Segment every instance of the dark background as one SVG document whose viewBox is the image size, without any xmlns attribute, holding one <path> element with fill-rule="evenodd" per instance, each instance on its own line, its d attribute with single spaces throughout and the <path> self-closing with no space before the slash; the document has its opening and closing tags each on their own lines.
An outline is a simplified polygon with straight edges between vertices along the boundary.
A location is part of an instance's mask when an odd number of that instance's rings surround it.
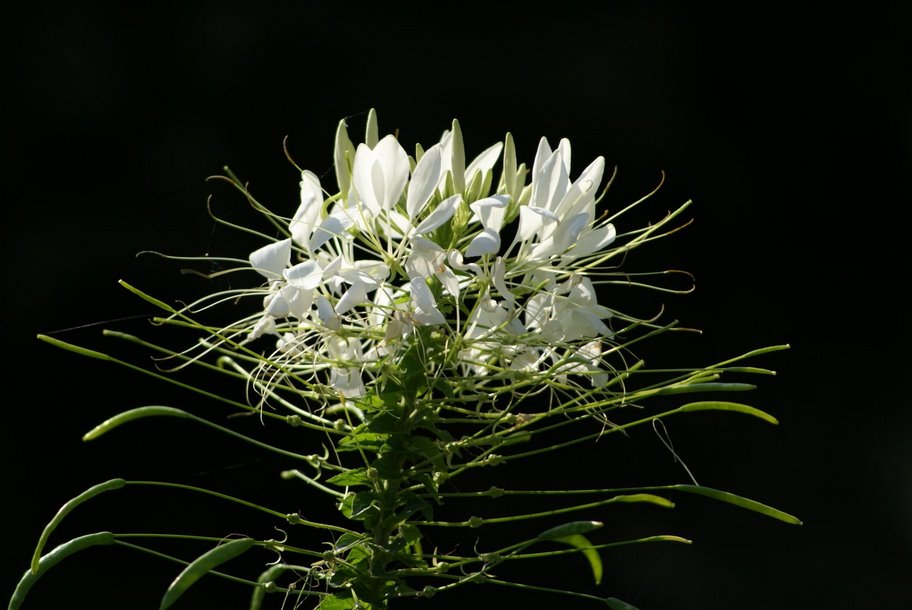
<svg viewBox="0 0 912 610">
<path fill-rule="evenodd" d="M 424 3 L 366 8 L 331 3 L 273 2 L 266 8 L 240 2 L 69 5 L 58 1 L 9 11 L 4 42 L 4 318 L 7 327 L 2 592 L 11 594 L 42 528 L 60 504 L 92 484 L 112 477 L 165 479 L 203 485 L 316 518 L 330 513 L 308 492 L 275 476 L 289 464 L 179 421 L 147 422 L 86 445 L 79 436 L 113 412 L 146 404 L 169 404 L 218 418 L 220 408 L 121 369 L 38 344 L 36 333 L 130 355 L 128 347 L 101 337 L 98 323 L 152 336 L 143 317 L 155 311 L 116 285 L 121 277 L 171 302 L 206 287 L 179 272 L 181 264 L 134 255 L 141 250 L 245 257 L 250 242 L 212 223 L 205 210 L 207 196 L 225 217 L 244 221 L 244 202 L 226 186 L 203 180 L 229 164 L 274 211 L 290 215 L 296 206 L 298 175 L 282 154 L 283 137 L 296 162 L 321 174 L 330 168 L 335 122 L 348 115 L 356 134 L 367 108 L 378 108 L 382 134 L 397 129 L 404 144 L 431 143 L 458 116 L 470 156 L 512 131 L 522 160 L 531 162 L 539 136 L 572 140 L 576 172 L 600 153 L 620 171 L 607 202 L 614 210 L 652 189 L 665 171 L 665 187 L 645 207 L 653 220 L 691 197 L 694 226 L 630 260 L 638 268 L 685 268 L 697 276 L 696 293 L 676 299 L 637 294 L 644 311 L 665 303 L 670 316 L 705 333 L 643 347 L 654 363 L 692 365 L 716 361 L 765 344 L 791 343 L 792 349 L 757 362 L 779 371 L 747 400 L 778 416 L 778 428 L 745 418 L 708 415 L 667 422 L 675 447 L 701 483 L 761 499 L 802 517 L 800 529 L 695 498 L 680 498 L 676 511 L 613 509 L 587 517 L 606 520 L 606 541 L 631 533 L 676 533 L 695 540 L 691 547 L 661 545 L 605 552 L 606 582 L 593 588 L 578 557 L 503 572 L 538 584 L 617 596 L 643 609 L 906 608 L 912 601 L 912 413 L 909 402 L 908 208 L 912 202 L 912 10 L 904 3 L 866 3 L 861 7 L 746 5 L 723 9 L 658 2 L 557 3 L 540 9 L 464 4 L 429 12 Z M 33 591 L 26 608 L 152 608 L 179 567 L 120 549 L 87 550 L 54 569 Z M 270 535 L 274 520 L 185 494 L 127 489 L 74 511 L 51 543 L 98 529 Z M 649 430 L 535 464 L 535 474 L 600 485 L 684 482 L 687 477 Z M 413 607 L 590 607 L 561 597 L 473 587 Z M 182 607 L 246 608 L 248 591 L 231 583 L 202 582 Z M 190 557 L 199 546 L 174 548 Z"/>
</svg>

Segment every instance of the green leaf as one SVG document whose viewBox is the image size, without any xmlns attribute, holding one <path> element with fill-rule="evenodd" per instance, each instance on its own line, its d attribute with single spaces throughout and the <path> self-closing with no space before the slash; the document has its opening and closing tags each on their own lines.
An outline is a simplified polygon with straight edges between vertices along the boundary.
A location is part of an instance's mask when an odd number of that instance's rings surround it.
<svg viewBox="0 0 912 610">
<path fill-rule="evenodd" d="M 555 542 L 561 542 L 581 550 L 582 553 L 589 563 L 594 579 L 596 585 L 600 584 L 603 574 L 603 566 L 598 551 L 594 549 L 588 539 L 580 534 L 575 534 L 554 539 Z"/>
<path fill-rule="evenodd" d="M 349 593 L 347 597 L 345 594 L 340 593 L 338 594 L 328 595 L 323 597 L 315 610 L 349 610 L 353 608 L 356 603 Z"/>
<path fill-rule="evenodd" d="M 359 448 L 367 450 L 378 451 L 380 446 L 385 442 L 388 435 L 379 433 L 367 432 L 359 432 L 345 437 L 338 443 L 337 447 L 338 451 L 357 451 Z"/>
<path fill-rule="evenodd" d="M 184 411 L 172 407 L 160 406 L 146 406 L 129 410 L 118 414 L 113 417 L 106 420 L 91 430 L 82 437 L 84 441 L 94 440 L 113 429 L 125 423 L 141 418 L 157 416 L 164 416 L 184 418 L 193 418 L 190 414 Z"/>
<path fill-rule="evenodd" d="M 775 417 L 759 409 L 744 404 L 724 401 L 702 401 L 687 404 L 680 407 L 675 411 L 680 412 L 715 411 L 731 411 L 754 416 L 775 425 L 779 423 Z"/>
<path fill-rule="evenodd" d="M 728 492 L 706 487 L 682 484 L 671 486 L 669 488 L 704 496 L 741 507 L 793 525 L 803 525 L 802 521 L 794 516 L 772 507 L 750 499 Z"/>
<path fill-rule="evenodd" d="M 30 568 L 33 573 L 37 573 L 42 552 L 51 534 L 65 517 L 70 512 L 79 505 L 88 500 L 104 492 L 121 488 L 127 483 L 122 479 L 113 479 L 103 483 L 93 486 L 67 502 L 61 507 L 49 523 L 45 527 L 40 537 L 33 554 Z"/>
<path fill-rule="evenodd" d="M 42 575 L 66 557 L 91 546 L 111 544 L 114 540 L 114 533 L 104 531 L 78 537 L 58 546 L 39 559 L 37 569 L 33 566 L 26 570 L 16 587 L 8 605 L 8 610 L 18 610 L 21 606 L 30 590 Z"/>
<path fill-rule="evenodd" d="M 208 551 L 187 565 L 171 584 L 162 599 L 159 610 L 164 610 L 170 607 L 194 584 L 201 578 L 215 568 L 249 550 L 254 544 L 254 538 L 241 538 L 224 543 Z"/>
<path fill-rule="evenodd" d="M 354 468 L 338 474 L 328 479 L 326 482 L 332 484 L 340 486 L 349 486 L 370 484 L 370 480 L 367 475 L 367 467 L 360 467 L 358 468 Z"/>
</svg>

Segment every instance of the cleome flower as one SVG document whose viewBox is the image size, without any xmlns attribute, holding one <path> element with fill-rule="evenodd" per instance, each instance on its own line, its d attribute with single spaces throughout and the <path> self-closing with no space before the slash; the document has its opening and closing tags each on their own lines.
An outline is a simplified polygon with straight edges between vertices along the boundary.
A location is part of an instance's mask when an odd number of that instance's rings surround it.
<svg viewBox="0 0 912 610">
<path fill-rule="evenodd" d="M 635 246 L 649 230 L 631 231 L 633 238 L 618 246 L 615 225 L 596 211 L 606 161 L 598 156 L 573 179 L 570 142 L 564 139 L 554 148 L 542 137 L 531 170 L 517 163 L 512 135 L 486 149 L 466 165 L 462 132 L 456 120 L 430 148 L 418 145 L 410 156 L 395 136 L 378 137 L 375 113 L 370 114 L 364 142 L 354 145 L 344 119 L 337 128 L 334 157 L 337 192 L 330 194 L 313 171 L 301 171 L 299 206 L 291 217 L 275 223 L 281 235 L 249 254 L 247 268 L 256 272 L 263 283 L 249 293 L 262 295 L 261 309 L 215 334 L 216 345 L 240 339 L 240 346 L 255 351 L 272 337 L 272 349 L 262 355 L 252 376 L 261 392 L 288 382 L 326 401 L 355 400 L 378 390 L 409 350 L 420 349 L 427 378 L 446 372 L 449 396 L 476 395 L 478 389 L 526 382 L 536 376 L 582 386 L 602 386 L 612 379 L 606 357 L 612 352 L 612 319 L 638 323 L 599 302 L 597 286 L 606 276 L 592 271 L 617 254 Z"/>
</svg>

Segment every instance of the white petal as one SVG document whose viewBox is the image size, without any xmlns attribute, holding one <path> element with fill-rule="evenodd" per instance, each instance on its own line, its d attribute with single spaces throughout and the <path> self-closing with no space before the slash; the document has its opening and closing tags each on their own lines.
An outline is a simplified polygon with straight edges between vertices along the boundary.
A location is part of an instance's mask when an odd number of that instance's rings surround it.
<svg viewBox="0 0 912 610">
<path fill-rule="evenodd" d="M 487 254 L 496 253 L 500 247 L 500 238 L 498 233 L 490 229 L 483 229 L 470 243 L 464 256 L 471 257 L 481 256 Z"/>
<path fill-rule="evenodd" d="M 352 368 L 346 369 L 332 369 L 330 377 L 330 386 L 348 398 L 356 398 L 364 395 L 365 391 L 359 369 Z"/>
<path fill-rule="evenodd" d="M 530 205 L 547 209 L 558 214 L 557 207 L 567 191 L 569 184 L 569 176 L 564 167 L 559 150 L 552 153 L 542 166 L 540 172 L 532 176 L 532 197 Z"/>
<path fill-rule="evenodd" d="M 546 223 L 555 222 L 559 220 L 557 216 L 548 210 L 541 208 L 524 205 L 520 207 L 520 218 L 519 227 L 517 233 L 516 241 L 527 241 L 541 229 Z"/>
<path fill-rule="evenodd" d="M 394 309 L 394 301 L 393 294 L 388 286 L 381 286 L 375 293 L 372 306 L 369 315 L 369 320 L 372 325 L 379 327 L 391 319 L 392 310 Z"/>
<path fill-rule="evenodd" d="M 352 175 L 352 181 L 360 199 L 370 214 L 375 215 L 380 213 L 381 205 L 378 200 L 378 196 L 374 182 L 375 155 L 371 149 L 364 144 L 360 144 L 357 149 L 354 161 Z M 382 173 L 379 167 L 378 171 Z"/>
<path fill-rule="evenodd" d="M 293 240 L 301 247 L 307 247 L 313 232 L 319 222 L 323 201 L 323 195 L 318 177 L 311 172 L 304 170 L 302 174 L 302 179 L 300 183 L 300 194 L 301 202 L 289 225 Z"/>
<path fill-rule="evenodd" d="M 260 273 L 269 279 L 278 279 L 282 277 L 283 270 L 287 267 L 290 262 L 291 248 L 291 239 L 286 239 L 281 241 L 275 242 L 262 247 L 256 250 L 250 254 L 249 259 L 251 266 Z"/>
<path fill-rule="evenodd" d="M 440 145 L 435 145 L 427 150 L 418 162 L 413 173 L 409 186 L 406 203 L 406 210 L 410 221 L 414 221 L 417 216 L 425 206 L 435 190 L 440 177 L 441 169 Z"/>
<path fill-rule="evenodd" d="M 319 295 L 317 299 L 317 310 L 319 319 L 324 326 L 330 329 L 337 329 L 340 325 L 340 320 L 333 310 L 332 306 L 324 296 Z"/>
<path fill-rule="evenodd" d="M 448 252 L 447 257 L 450 267 L 462 271 L 470 270 L 479 278 L 483 277 L 483 272 L 480 266 L 476 263 L 463 264 L 463 256 L 457 249 L 452 249 Z"/>
<path fill-rule="evenodd" d="M 323 275 L 323 271 L 319 264 L 314 260 L 308 260 L 293 266 L 284 271 L 284 276 L 290 285 L 296 288 L 303 289 L 313 289 L 320 285 Z"/>
<path fill-rule="evenodd" d="M 495 195 L 471 203 L 470 207 L 477 216 L 485 229 L 493 229 L 496 233 L 502 228 L 503 222 L 510 199 L 507 195 Z"/>
<path fill-rule="evenodd" d="M 414 279 L 410 281 L 411 295 L 416 308 L 415 315 L 416 319 L 425 324 L 431 325 L 444 323 L 445 319 L 436 307 L 436 302 L 430 289 L 424 279 Z"/>
<path fill-rule="evenodd" d="M 269 316 L 265 316 L 260 319 L 249 334 L 246 340 L 251 341 L 256 339 L 265 334 L 271 334 L 276 333 L 276 327 L 275 320 Z"/>
<path fill-rule="evenodd" d="M 454 297 L 458 298 L 459 294 L 459 279 L 452 270 L 446 267 L 443 267 L 437 271 L 436 276 L 443 286 L 447 293 Z"/>
<path fill-rule="evenodd" d="M 351 285 L 344 295 L 340 298 L 335 307 L 334 310 L 337 315 L 341 315 L 347 312 L 353 308 L 367 301 L 367 290 L 363 283 L 357 283 Z"/>
<path fill-rule="evenodd" d="M 476 172 L 486 173 L 492 170 L 500 154 L 504 144 L 498 142 L 484 151 L 473 160 L 465 170 L 465 178 L 467 184 L 471 184 Z"/>
<path fill-rule="evenodd" d="M 442 324 L 446 321 L 444 317 L 438 310 L 434 309 L 429 312 L 419 311 L 415 311 L 413 314 L 413 319 L 423 325 L 437 325 Z"/>
<path fill-rule="evenodd" d="M 550 304 L 551 298 L 547 292 L 541 292 L 535 294 L 528 298 L 524 306 L 526 324 L 529 329 L 540 328 L 546 323 L 551 312 Z"/>
<path fill-rule="evenodd" d="M 313 302 L 314 290 L 300 290 L 288 285 L 282 292 L 289 304 L 289 313 L 300 320 L 304 320 L 309 312 Z"/>
<path fill-rule="evenodd" d="M 266 306 L 266 313 L 273 318 L 283 318 L 288 316 L 290 312 L 290 307 L 288 302 L 281 292 L 272 294 Z"/>
<path fill-rule="evenodd" d="M 405 266 L 407 274 L 410 279 L 426 278 L 432 275 L 436 272 L 437 262 L 445 257 L 444 252 L 442 248 L 432 241 L 420 236 L 415 236 L 412 240 L 413 249 L 406 261 Z"/>
<path fill-rule="evenodd" d="M 505 273 L 505 264 L 502 257 L 497 257 L 493 270 L 492 280 L 495 287 L 504 299 L 511 307 L 515 306 L 516 301 L 514 296 L 507 287 L 504 277 Z"/>
<path fill-rule="evenodd" d="M 450 220 L 454 214 L 458 204 L 461 200 L 461 195 L 454 195 L 439 203 L 435 209 L 415 228 L 415 235 L 421 235 L 434 230 Z"/>
<path fill-rule="evenodd" d="M 554 249 L 555 253 L 562 254 L 574 244 L 588 224 L 589 220 L 585 213 L 580 213 L 575 216 L 562 220 L 553 233 L 554 241 Z"/>
<path fill-rule="evenodd" d="M 585 212 L 590 223 L 594 218 L 595 197 L 603 175 L 605 162 L 603 157 L 597 157 L 582 173 L 570 187 L 558 206 L 557 213 L 563 217 L 568 217 Z"/>
<path fill-rule="evenodd" d="M 613 225 L 609 223 L 603 226 L 588 231 L 584 231 L 575 245 L 568 253 L 564 255 L 567 258 L 573 258 L 590 254 L 601 250 L 612 243 L 616 237 L 616 231 Z"/>
<path fill-rule="evenodd" d="M 533 177 L 539 174 L 544 164 L 552 155 L 552 151 L 546 138 L 542 137 L 539 142 L 533 164 L 532 173 Z"/>
<path fill-rule="evenodd" d="M 569 174 L 571 169 L 571 148 L 570 141 L 564 137 L 560 141 L 557 149 L 560 153 L 565 172 Z"/>
<path fill-rule="evenodd" d="M 389 211 L 398 200 L 404 189 L 409 175 L 409 164 L 407 154 L 394 136 L 388 135 L 381 140 L 374 149 L 378 166 L 382 173 L 384 185 L 382 196 L 378 193 L 377 198 L 384 210 Z"/>
</svg>

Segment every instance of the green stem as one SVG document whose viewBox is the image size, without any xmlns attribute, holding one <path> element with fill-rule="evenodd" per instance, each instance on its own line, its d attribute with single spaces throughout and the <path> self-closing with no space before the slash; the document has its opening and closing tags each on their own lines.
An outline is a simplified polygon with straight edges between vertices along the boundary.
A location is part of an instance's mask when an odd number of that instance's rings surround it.
<svg viewBox="0 0 912 610">
<path fill-rule="evenodd" d="M 285 514 L 250 502 L 245 500 L 203 488 L 183 484 L 154 481 L 126 481 L 126 485 L 140 485 L 165 487 L 186 490 L 208 495 L 243 505 L 269 514 L 276 517 L 281 518 L 295 525 L 303 525 L 314 528 L 345 533 L 355 533 L 354 531 L 341 527 L 305 520 L 296 513 Z"/>
</svg>

